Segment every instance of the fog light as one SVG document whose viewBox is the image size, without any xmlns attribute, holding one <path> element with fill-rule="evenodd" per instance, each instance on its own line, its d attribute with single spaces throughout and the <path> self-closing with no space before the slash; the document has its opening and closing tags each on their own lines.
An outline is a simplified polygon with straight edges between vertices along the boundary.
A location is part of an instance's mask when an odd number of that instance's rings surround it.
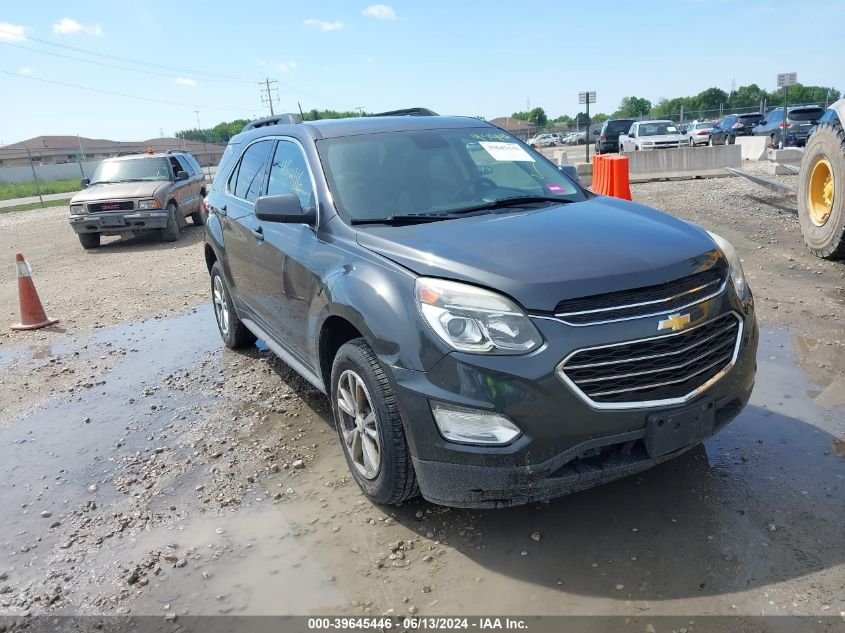
<svg viewBox="0 0 845 633">
<path fill-rule="evenodd" d="M 498 413 L 460 407 L 432 401 L 431 407 L 438 428 L 443 437 L 454 442 L 469 444 L 501 445 L 509 443 L 521 434 L 521 430 L 506 417 Z"/>
</svg>

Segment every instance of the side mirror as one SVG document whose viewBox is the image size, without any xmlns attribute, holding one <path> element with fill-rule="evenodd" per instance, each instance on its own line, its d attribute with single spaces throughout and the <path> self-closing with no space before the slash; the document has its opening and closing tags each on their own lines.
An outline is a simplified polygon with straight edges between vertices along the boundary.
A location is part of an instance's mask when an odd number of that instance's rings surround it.
<svg viewBox="0 0 845 633">
<path fill-rule="evenodd" d="M 298 224 L 303 223 L 312 225 L 316 223 L 316 211 L 311 208 L 304 210 L 301 205 L 299 198 L 294 194 L 289 193 L 277 195 L 263 196 L 256 200 L 254 209 L 257 219 L 269 222 Z"/>
<path fill-rule="evenodd" d="M 757 124 L 758 125 L 765 125 L 768 123 L 764 120 L 760 120 Z"/>
<path fill-rule="evenodd" d="M 189 174 L 185 171 L 181 170 L 176 173 L 175 181 L 184 181 L 189 179 Z"/>
<path fill-rule="evenodd" d="M 563 165 L 559 165 L 558 168 L 561 172 L 573 179 L 576 182 L 580 183 L 580 179 L 577 170 L 576 166 L 572 165 L 565 164 Z"/>
<path fill-rule="evenodd" d="M 83 189 L 87 188 L 90 184 L 90 178 L 85 177 L 87 178 L 81 178 L 80 182 Z"/>
</svg>

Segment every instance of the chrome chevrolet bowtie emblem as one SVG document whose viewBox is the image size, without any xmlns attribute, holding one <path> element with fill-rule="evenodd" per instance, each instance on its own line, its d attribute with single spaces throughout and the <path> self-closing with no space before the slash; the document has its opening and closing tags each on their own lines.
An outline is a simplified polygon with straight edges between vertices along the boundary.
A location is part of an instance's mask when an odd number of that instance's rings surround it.
<svg viewBox="0 0 845 633">
<path fill-rule="evenodd" d="M 683 315 L 679 314 L 671 315 L 665 319 L 659 321 L 657 331 L 662 331 L 670 328 L 673 332 L 684 329 L 689 324 L 691 319 L 689 313 Z"/>
</svg>

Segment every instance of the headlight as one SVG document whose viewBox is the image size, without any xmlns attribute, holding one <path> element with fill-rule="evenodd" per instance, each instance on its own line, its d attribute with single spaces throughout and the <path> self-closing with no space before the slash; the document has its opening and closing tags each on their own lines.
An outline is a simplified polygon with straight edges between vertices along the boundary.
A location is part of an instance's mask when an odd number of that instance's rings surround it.
<svg viewBox="0 0 845 633">
<path fill-rule="evenodd" d="M 724 238 L 714 233 L 708 231 L 708 233 L 725 256 L 728 261 L 730 269 L 730 277 L 737 294 L 743 302 L 746 299 L 747 287 L 740 259 L 731 244 Z"/>
<path fill-rule="evenodd" d="M 70 212 L 72 215 L 81 214 L 85 213 L 85 204 L 71 204 L 70 207 Z"/>
<path fill-rule="evenodd" d="M 425 320 L 438 336 L 456 350 L 477 353 L 521 354 L 535 349 L 542 343 L 542 337 L 523 311 L 505 296 L 467 284 L 431 278 L 420 278 L 416 280 L 415 293 L 416 302 Z"/>
<path fill-rule="evenodd" d="M 155 199 L 151 199 L 149 200 L 140 200 L 138 204 L 138 210 L 161 209 L 159 202 Z"/>
</svg>

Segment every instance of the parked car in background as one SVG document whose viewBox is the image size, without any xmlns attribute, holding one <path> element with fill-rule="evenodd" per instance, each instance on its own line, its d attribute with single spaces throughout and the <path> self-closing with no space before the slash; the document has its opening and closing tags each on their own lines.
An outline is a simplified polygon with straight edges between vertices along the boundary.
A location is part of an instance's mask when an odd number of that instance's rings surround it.
<svg viewBox="0 0 845 633">
<path fill-rule="evenodd" d="M 783 139 L 784 124 L 786 125 L 787 137 L 794 136 L 796 145 L 804 146 L 813 129 L 825 112 L 824 108 L 817 105 L 805 105 L 803 106 L 788 107 L 787 119 L 784 123 L 784 108 L 780 107 L 771 110 L 757 124 L 753 129 L 753 135 L 758 136 L 768 136 L 771 145 L 776 147 Z"/>
<path fill-rule="evenodd" d="M 620 134 L 627 133 L 636 119 L 608 119 L 602 125 L 597 136 L 595 152 L 599 154 L 619 152 L 619 147 L 618 142 Z"/>
<path fill-rule="evenodd" d="M 70 223 L 84 248 L 91 249 L 99 246 L 102 235 L 123 235 L 151 231 L 160 231 L 162 241 L 177 241 L 186 217 L 190 216 L 195 225 L 204 225 L 205 213 L 202 201 L 206 194 L 205 176 L 197 160 L 190 154 L 182 152 L 149 153 L 130 155 L 105 160 L 98 165 L 90 179 L 84 177 L 81 182 L 83 189 L 70 199 Z"/>
<path fill-rule="evenodd" d="M 587 137 L 586 132 L 576 132 L 571 134 L 567 137 L 566 144 L 569 145 L 584 145 L 587 141 Z"/>
<path fill-rule="evenodd" d="M 754 127 L 764 116 L 758 112 L 753 113 L 731 114 L 721 119 L 713 128 L 710 133 L 710 145 L 720 145 L 735 144 L 736 136 L 746 136 L 751 135 Z"/>
<path fill-rule="evenodd" d="M 694 147 L 700 145 L 705 145 L 709 144 L 711 131 L 717 123 L 710 121 L 706 121 L 704 122 L 696 122 L 687 124 L 686 129 L 684 133 L 687 137 L 689 146 Z"/>
<path fill-rule="evenodd" d="M 627 133 L 619 135 L 619 151 L 633 151 L 672 148 L 677 148 L 686 144 L 686 138 L 680 132 L 676 124 L 670 120 L 657 120 L 653 121 L 638 121 L 633 123 Z"/>
<path fill-rule="evenodd" d="M 287 115 L 255 121 L 230 140 L 207 200 L 210 208 L 204 248 L 214 312 L 221 338 L 231 348 L 255 346 L 256 337 L 313 386 L 327 394 L 340 447 L 352 477 L 367 497 L 379 504 L 400 503 L 418 494 L 443 505 L 494 508 L 546 500 L 636 473 L 683 454 L 726 426 L 748 402 L 754 382 L 758 336 L 753 299 L 737 253 L 723 237 L 644 205 L 587 192 L 541 154 L 488 123 L 467 117 L 377 116 L 296 123 Z M 466 149 L 477 141 L 482 151 Z"/>
<path fill-rule="evenodd" d="M 549 147 L 557 145 L 559 141 L 559 137 L 555 134 L 549 133 L 543 133 L 530 138 L 526 142 L 529 146 L 537 148 L 538 147 Z"/>
</svg>

